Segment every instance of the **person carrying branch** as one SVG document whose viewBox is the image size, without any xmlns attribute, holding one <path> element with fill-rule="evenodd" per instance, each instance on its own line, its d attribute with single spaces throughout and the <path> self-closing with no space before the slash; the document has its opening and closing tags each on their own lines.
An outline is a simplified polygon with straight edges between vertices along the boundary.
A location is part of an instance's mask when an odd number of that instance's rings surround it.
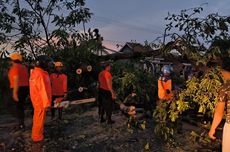
<svg viewBox="0 0 230 152">
<path fill-rule="evenodd" d="M 230 70 L 229 63 L 225 62 L 228 61 L 230 61 L 229 57 L 228 60 L 223 60 L 223 68 L 221 71 L 221 73 L 223 77 L 225 80 L 225 82 L 219 91 L 219 96 L 218 98 L 219 100 L 216 105 L 213 121 L 209 132 L 209 137 L 214 140 L 215 139 L 217 138 L 213 135 L 215 135 L 215 131 L 218 126 L 222 120 L 224 113 L 225 107 L 226 105 L 226 121 L 224 125 L 222 143 L 222 152 L 230 152 L 230 112 Z"/>
<path fill-rule="evenodd" d="M 50 75 L 51 84 L 52 90 L 52 106 L 54 106 L 54 101 L 58 98 L 62 98 L 66 97 L 67 91 L 67 75 L 62 72 L 63 68 L 63 63 L 61 62 L 55 62 L 55 72 Z M 62 108 L 58 108 L 58 117 L 60 121 L 62 118 Z M 55 108 L 51 108 L 51 119 L 54 119 L 55 115 Z"/>
<path fill-rule="evenodd" d="M 26 99 L 29 93 L 29 81 L 28 68 L 24 65 L 22 63 L 22 57 L 21 55 L 17 53 L 14 53 L 10 55 L 10 59 L 11 59 L 13 63 L 8 73 L 9 83 L 10 81 L 10 86 L 12 94 L 13 100 L 15 102 L 17 110 L 17 115 L 19 123 L 19 129 L 23 129 L 25 128 L 24 121 L 25 114 L 24 113 L 24 107 Z"/>
<path fill-rule="evenodd" d="M 117 98 L 116 97 L 114 90 L 113 92 L 112 83 L 112 76 L 110 72 L 111 68 L 111 67 L 110 63 L 106 63 L 104 67 L 104 70 L 100 72 L 98 77 L 99 81 L 99 89 L 98 98 L 99 114 L 100 122 L 102 123 L 106 121 L 108 125 L 109 124 L 113 124 L 115 122 L 111 119 L 113 108 L 113 100 Z M 104 113 L 106 113 L 106 119 L 104 119 Z"/>
</svg>

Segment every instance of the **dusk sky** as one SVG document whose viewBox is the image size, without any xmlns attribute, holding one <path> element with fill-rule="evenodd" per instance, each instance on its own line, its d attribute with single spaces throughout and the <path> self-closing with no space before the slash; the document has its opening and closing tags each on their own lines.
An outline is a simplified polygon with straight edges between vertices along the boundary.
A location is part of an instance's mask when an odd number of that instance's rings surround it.
<svg viewBox="0 0 230 152">
<path fill-rule="evenodd" d="M 94 14 L 91 19 L 89 23 L 86 24 L 86 28 L 99 28 L 100 32 L 104 39 L 104 45 L 108 47 L 113 49 L 117 49 L 116 44 L 124 45 L 126 42 L 130 42 L 131 40 L 135 40 L 140 43 L 142 43 L 146 40 L 150 42 L 154 40 L 157 37 L 163 35 L 166 22 L 165 22 L 164 18 L 167 16 L 168 12 L 173 13 L 179 13 L 183 9 L 187 9 L 202 6 L 205 10 L 201 13 L 201 17 L 211 13 L 217 13 L 217 12 L 221 15 L 230 15 L 230 0 L 167 0 L 163 0 L 159 1 L 155 0 L 86 0 L 86 7 L 90 8 L 91 12 Z"/>
</svg>

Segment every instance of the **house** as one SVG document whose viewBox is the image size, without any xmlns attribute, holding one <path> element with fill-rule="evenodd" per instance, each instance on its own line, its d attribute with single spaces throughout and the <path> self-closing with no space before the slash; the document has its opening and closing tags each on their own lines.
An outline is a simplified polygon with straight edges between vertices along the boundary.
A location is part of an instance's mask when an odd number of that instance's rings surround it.
<svg viewBox="0 0 230 152">
<path fill-rule="evenodd" d="M 149 46 L 143 46 L 142 44 L 138 43 L 127 42 L 120 50 L 119 52 L 121 52 L 125 54 L 136 54 L 136 53 L 138 54 L 151 52 L 154 50 Z"/>
<path fill-rule="evenodd" d="M 177 73 L 178 73 L 180 72 L 183 65 L 182 63 L 187 61 L 185 61 L 181 60 L 181 56 L 174 53 L 169 53 L 168 56 L 165 56 L 164 51 L 163 53 L 164 49 L 158 49 L 154 50 L 149 46 L 145 46 L 139 43 L 128 42 L 117 52 L 115 52 L 111 54 L 104 56 L 104 60 L 110 60 L 128 63 L 130 62 L 133 63 L 130 59 L 136 59 L 140 60 L 138 62 L 134 62 L 133 66 L 138 67 L 152 73 L 153 75 L 157 75 L 160 73 L 160 69 L 165 65 L 174 65 L 175 69 L 173 70 Z M 169 49 L 170 51 L 168 52 L 175 50 L 174 44 L 176 43 L 172 42 L 168 44 L 167 44 L 165 49 Z"/>
<path fill-rule="evenodd" d="M 159 50 L 154 50 L 149 46 L 145 46 L 139 43 L 127 42 L 119 51 L 112 54 L 107 55 L 106 58 L 109 59 L 116 60 L 136 58 L 144 57 L 149 56 L 156 56 L 160 54 Z"/>
</svg>

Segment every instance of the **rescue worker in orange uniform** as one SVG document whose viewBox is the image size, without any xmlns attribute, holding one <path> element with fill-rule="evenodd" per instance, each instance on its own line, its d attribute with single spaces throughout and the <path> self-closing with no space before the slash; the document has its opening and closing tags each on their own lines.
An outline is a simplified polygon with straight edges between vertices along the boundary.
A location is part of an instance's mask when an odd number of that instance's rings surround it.
<svg viewBox="0 0 230 152">
<path fill-rule="evenodd" d="M 67 91 L 67 75 L 62 72 L 63 68 L 63 63 L 61 62 L 55 62 L 55 72 L 50 75 L 51 84 L 52 90 L 52 107 L 54 104 L 55 99 L 59 98 L 63 98 L 66 97 Z M 62 117 L 62 108 L 58 108 L 58 117 L 61 121 Z M 54 119 L 55 115 L 55 108 L 51 108 L 51 119 Z"/>
<path fill-rule="evenodd" d="M 35 68 L 31 71 L 30 80 L 29 78 L 30 91 L 30 95 L 31 99 L 34 109 L 33 123 L 32 132 L 32 140 L 35 142 L 43 141 L 44 137 L 43 135 L 44 129 L 44 124 L 46 113 L 47 108 L 50 107 L 51 103 L 52 96 L 51 93 L 51 85 L 49 76 L 48 72 L 49 66 L 50 65 L 52 60 L 47 56 L 43 55 L 40 56 L 36 58 Z"/>
<path fill-rule="evenodd" d="M 19 123 L 19 129 L 24 129 L 24 116 L 25 118 L 24 109 L 25 101 L 29 93 L 29 83 L 28 68 L 20 62 L 22 62 L 22 57 L 21 55 L 17 53 L 14 53 L 10 55 L 10 59 L 11 59 L 13 63 L 8 73 L 9 83 L 10 81 L 10 86 L 12 93 L 13 100 L 15 101 L 17 109 L 17 115 Z"/>
<path fill-rule="evenodd" d="M 173 98 L 172 87 L 172 80 L 170 76 L 172 71 L 172 67 L 169 65 L 164 65 L 162 68 L 162 75 L 158 80 L 158 98 L 161 100 L 167 101 Z"/>
<path fill-rule="evenodd" d="M 113 100 L 117 98 L 116 97 L 115 93 L 112 88 L 112 76 L 110 72 L 111 68 L 111 66 L 108 62 L 105 66 L 104 70 L 99 73 L 99 89 L 98 100 L 99 112 L 100 122 L 102 123 L 106 121 L 108 125 L 109 124 L 113 124 L 115 122 L 111 119 L 113 108 Z M 106 119 L 104 119 L 104 113 L 106 113 Z"/>
</svg>

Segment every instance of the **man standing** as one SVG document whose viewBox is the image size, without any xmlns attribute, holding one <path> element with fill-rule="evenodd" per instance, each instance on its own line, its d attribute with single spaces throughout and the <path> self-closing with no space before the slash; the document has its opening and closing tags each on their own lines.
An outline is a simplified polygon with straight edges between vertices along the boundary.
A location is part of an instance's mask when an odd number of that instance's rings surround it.
<svg viewBox="0 0 230 152">
<path fill-rule="evenodd" d="M 44 138 L 43 134 L 44 130 L 44 124 L 46 112 L 47 108 L 50 107 L 51 103 L 51 85 L 49 75 L 47 71 L 48 71 L 49 65 L 52 60 L 47 56 L 43 55 L 42 55 L 38 57 L 37 58 L 35 65 L 35 69 L 31 70 L 31 74 L 29 82 L 30 86 L 30 95 L 31 99 L 34 109 L 33 123 L 32 132 L 32 139 L 34 142 L 38 142 L 43 140 Z"/>
<path fill-rule="evenodd" d="M 61 62 L 55 62 L 55 72 L 50 75 L 51 84 L 52 88 L 52 107 L 54 104 L 55 99 L 60 98 L 64 98 L 66 96 L 67 90 L 67 75 L 62 72 L 63 68 L 63 63 Z M 62 108 L 58 108 L 58 117 L 61 121 L 62 117 Z M 55 108 L 51 108 L 51 119 L 54 119 L 55 115 Z"/>
<path fill-rule="evenodd" d="M 109 124 L 113 124 L 115 122 L 111 119 L 113 108 L 113 100 L 116 99 L 116 96 L 112 88 L 112 76 L 110 72 L 111 68 L 111 66 L 108 62 L 107 64 L 105 64 L 104 70 L 99 73 L 99 92 L 98 99 L 99 113 L 100 121 L 101 123 L 106 121 L 108 125 Z M 106 113 L 106 119 L 104 119 L 104 113 Z"/>
<path fill-rule="evenodd" d="M 226 82 L 224 84 L 220 89 L 219 92 L 219 100 L 216 105 L 213 121 L 209 132 L 209 137 L 212 139 L 216 139 L 216 137 L 214 136 L 216 128 L 217 128 L 220 123 L 222 119 L 224 114 L 225 106 L 226 104 L 226 120 L 223 131 L 222 146 L 222 152 L 230 152 L 230 112 L 230 72 L 229 63 L 226 62 L 230 60 L 228 57 L 228 60 L 223 60 L 223 68 L 221 71 L 221 73 Z"/>
<path fill-rule="evenodd" d="M 24 116 L 25 118 L 24 110 L 25 100 L 29 93 L 29 86 L 28 88 L 29 82 L 28 73 L 28 69 L 25 65 L 21 64 L 22 60 L 22 56 L 21 55 L 17 53 L 14 53 L 10 55 L 10 59 L 11 59 L 13 63 L 8 73 L 8 75 L 10 83 L 10 87 L 12 92 L 12 96 L 14 101 L 16 104 L 17 111 L 17 115 L 19 122 L 19 129 L 24 129 Z"/>
</svg>

